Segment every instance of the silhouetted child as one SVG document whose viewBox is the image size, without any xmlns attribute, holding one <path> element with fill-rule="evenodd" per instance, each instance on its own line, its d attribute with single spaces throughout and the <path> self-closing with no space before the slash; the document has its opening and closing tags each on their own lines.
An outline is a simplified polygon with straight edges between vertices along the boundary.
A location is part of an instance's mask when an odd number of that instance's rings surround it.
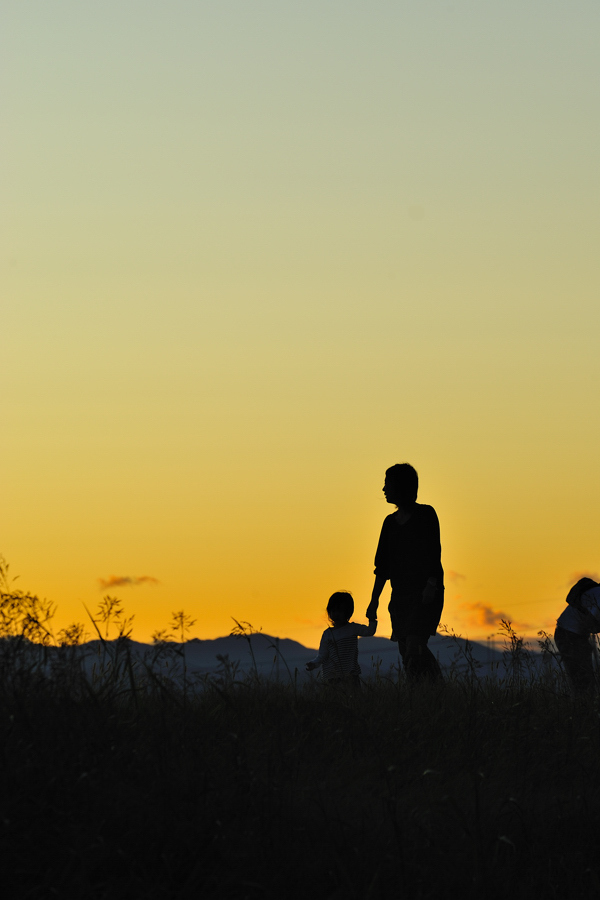
<svg viewBox="0 0 600 900">
<path fill-rule="evenodd" d="M 600 586 L 590 578 L 581 578 L 571 589 L 567 597 L 567 607 L 558 618 L 555 633 L 555 642 L 562 659 L 570 685 L 574 693 L 580 694 L 593 689 L 595 684 L 592 656 L 593 650 L 590 640 L 590 634 L 600 633 Z"/>
<path fill-rule="evenodd" d="M 369 626 L 355 623 L 349 621 L 354 611 L 354 602 L 350 592 L 336 592 L 330 598 L 327 605 L 327 612 L 331 625 L 323 634 L 317 656 L 306 664 L 306 670 L 310 671 L 321 666 L 325 680 L 329 682 L 347 683 L 351 686 L 358 687 L 361 670 L 358 661 L 358 636 L 371 636 L 375 634 L 378 621 L 374 618 L 369 620 Z"/>
</svg>

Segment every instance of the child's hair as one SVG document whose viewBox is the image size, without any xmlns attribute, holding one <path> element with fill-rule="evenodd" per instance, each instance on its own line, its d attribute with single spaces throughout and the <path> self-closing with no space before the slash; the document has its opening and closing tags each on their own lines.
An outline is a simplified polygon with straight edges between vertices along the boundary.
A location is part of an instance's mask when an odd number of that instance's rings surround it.
<svg viewBox="0 0 600 900">
<path fill-rule="evenodd" d="M 326 608 L 329 620 L 333 625 L 344 624 L 352 617 L 354 610 L 354 601 L 352 595 L 348 592 L 342 590 L 331 595 Z"/>
</svg>

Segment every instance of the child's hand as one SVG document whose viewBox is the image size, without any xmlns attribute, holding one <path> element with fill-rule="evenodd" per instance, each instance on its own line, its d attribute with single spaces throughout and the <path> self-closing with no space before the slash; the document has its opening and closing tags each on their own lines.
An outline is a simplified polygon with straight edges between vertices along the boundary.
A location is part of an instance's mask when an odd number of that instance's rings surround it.
<svg viewBox="0 0 600 900">
<path fill-rule="evenodd" d="M 308 662 L 307 662 L 305 667 L 307 671 L 311 671 L 315 669 L 316 667 L 315 663 L 311 661 L 310 661 Z"/>
</svg>

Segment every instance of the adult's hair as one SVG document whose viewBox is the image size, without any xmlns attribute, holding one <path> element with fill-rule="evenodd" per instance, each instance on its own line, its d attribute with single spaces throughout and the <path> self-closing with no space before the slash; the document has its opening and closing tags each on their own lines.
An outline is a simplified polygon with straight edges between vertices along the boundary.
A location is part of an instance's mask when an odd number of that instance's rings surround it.
<svg viewBox="0 0 600 900">
<path fill-rule="evenodd" d="M 333 624 L 340 622 L 344 622 L 349 620 L 353 614 L 354 610 L 354 601 L 352 596 L 349 592 L 341 591 L 331 595 L 327 605 L 327 613 L 330 620 Z"/>
<path fill-rule="evenodd" d="M 388 494 L 388 498 L 398 506 L 404 509 L 410 509 L 416 502 L 418 491 L 418 475 L 415 469 L 407 463 L 403 463 L 394 465 L 386 470 L 386 483 L 389 489 Z"/>
</svg>

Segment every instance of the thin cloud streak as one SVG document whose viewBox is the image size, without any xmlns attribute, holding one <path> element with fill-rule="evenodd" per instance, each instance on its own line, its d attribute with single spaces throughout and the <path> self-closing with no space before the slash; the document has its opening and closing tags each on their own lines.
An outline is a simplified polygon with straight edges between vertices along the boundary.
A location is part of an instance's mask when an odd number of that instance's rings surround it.
<svg viewBox="0 0 600 900">
<path fill-rule="evenodd" d="M 152 576 L 143 575 L 138 577 L 132 576 L 120 576 L 112 575 L 107 578 L 98 578 L 98 582 L 100 590 L 104 590 L 119 587 L 131 587 L 140 586 L 145 584 L 156 585 L 160 584 L 159 580 Z"/>
<path fill-rule="evenodd" d="M 460 573 L 456 572 L 452 570 L 446 570 L 445 575 L 446 579 L 451 583 L 457 585 L 466 580 L 466 576 Z"/>
</svg>

